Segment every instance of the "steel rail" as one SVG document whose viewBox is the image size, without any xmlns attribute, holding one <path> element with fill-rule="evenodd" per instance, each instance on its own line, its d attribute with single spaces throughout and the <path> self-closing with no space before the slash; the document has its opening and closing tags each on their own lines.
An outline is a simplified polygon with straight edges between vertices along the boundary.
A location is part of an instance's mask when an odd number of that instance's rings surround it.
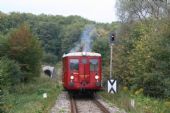
<svg viewBox="0 0 170 113">
<path fill-rule="evenodd" d="M 93 102 L 98 106 L 96 107 L 100 108 L 100 110 L 104 113 L 110 113 L 107 109 L 107 108 L 102 105 L 98 100 L 94 99 Z"/>
<path fill-rule="evenodd" d="M 73 96 L 70 94 L 70 101 L 71 109 L 71 113 L 78 113 L 78 111 L 77 107 L 76 102 Z"/>
</svg>

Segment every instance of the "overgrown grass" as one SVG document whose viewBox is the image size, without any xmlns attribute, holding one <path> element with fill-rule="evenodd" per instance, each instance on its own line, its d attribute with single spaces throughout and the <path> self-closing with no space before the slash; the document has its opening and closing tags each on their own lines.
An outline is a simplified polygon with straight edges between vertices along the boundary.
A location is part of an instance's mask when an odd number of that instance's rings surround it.
<svg viewBox="0 0 170 113">
<path fill-rule="evenodd" d="M 115 94 L 107 94 L 109 93 L 102 91 L 104 92 L 100 92 L 100 95 L 112 106 L 114 105 L 121 109 L 123 109 L 128 113 L 170 113 L 170 101 L 166 100 L 152 98 L 141 95 L 143 94 L 137 95 L 130 93 L 132 92 L 126 91 L 122 91 Z M 133 99 L 135 103 L 134 106 L 134 108 L 131 103 L 132 101 Z"/>
<path fill-rule="evenodd" d="M 7 94 L 6 96 L 5 103 L 6 103 L 4 107 L 8 113 L 48 113 L 52 106 L 53 106 L 56 99 L 61 90 L 61 86 L 59 86 L 57 82 L 48 78 L 44 78 L 40 77 L 41 78 L 38 78 L 29 83 L 25 84 L 23 84 L 16 86 L 16 90 L 15 93 Z M 47 93 L 48 98 L 43 98 L 43 93 Z"/>
</svg>

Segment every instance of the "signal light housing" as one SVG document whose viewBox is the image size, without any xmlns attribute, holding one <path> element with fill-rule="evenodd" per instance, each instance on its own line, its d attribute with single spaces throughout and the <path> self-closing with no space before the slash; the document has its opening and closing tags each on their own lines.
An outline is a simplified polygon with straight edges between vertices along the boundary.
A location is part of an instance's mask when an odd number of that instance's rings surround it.
<svg viewBox="0 0 170 113">
<path fill-rule="evenodd" d="M 114 43 L 116 36 L 115 32 L 114 34 L 113 32 L 110 37 L 110 43 Z"/>
</svg>

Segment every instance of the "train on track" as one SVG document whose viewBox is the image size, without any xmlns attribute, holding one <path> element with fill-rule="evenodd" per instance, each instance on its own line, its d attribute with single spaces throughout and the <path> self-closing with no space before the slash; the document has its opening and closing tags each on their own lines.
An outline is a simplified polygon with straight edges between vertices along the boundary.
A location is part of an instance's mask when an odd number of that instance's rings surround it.
<svg viewBox="0 0 170 113">
<path fill-rule="evenodd" d="M 102 79 L 102 61 L 101 54 L 92 52 L 75 52 L 71 53 L 65 54 L 63 56 L 63 71 L 62 80 L 64 88 L 69 91 L 97 91 L 102 89 L 101 83 Z"/>
</svg>

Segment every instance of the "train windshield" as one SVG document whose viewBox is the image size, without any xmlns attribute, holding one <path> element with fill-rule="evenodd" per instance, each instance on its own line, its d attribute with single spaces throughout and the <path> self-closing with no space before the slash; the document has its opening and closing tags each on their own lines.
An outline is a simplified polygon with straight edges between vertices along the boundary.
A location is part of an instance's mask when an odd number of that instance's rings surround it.
<svg viewBox="0 0 170 113">
<path fill-rule="evenodd" d="M 73 71 L 78 71 L 79 67 L 79 60 L 77 59 L 70 59 L 70 69 Z"/>
<path fill-rule="evenodd" d="M 87 64 L 87 60 L 86 59 L 82 59 L 82 63 L 85 64 Z"/>
<path fill-rule="evenodd" d="M 90 71 L 97 71 L 98 69 L 98 60 L 96 59 L 91 59 L 90 62 Z"/>
</svg>

